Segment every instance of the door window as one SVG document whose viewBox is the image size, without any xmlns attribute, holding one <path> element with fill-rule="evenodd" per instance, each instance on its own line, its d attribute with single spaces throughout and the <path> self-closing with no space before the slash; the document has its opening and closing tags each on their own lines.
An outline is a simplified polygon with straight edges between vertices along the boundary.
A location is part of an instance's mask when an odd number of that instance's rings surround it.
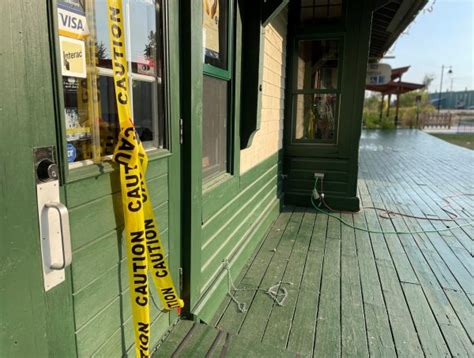
<svg viewBox="0 0 474 358">
<path fill-rule="evenodd" d="M 64 112 L 68 162 L 73 167 L 110 158 L 119 132 L 119 126 L 113 79 L 112 63 L 107 16 L 107 0 L 68 0 L 58 2 L 58 24 L 63 92 L 64 96 Z M 162 2 L 158 0 L 123 0 L 129 88 L 134 125 L 146 149 L 166 147 L 164 97 Z"/>
</svg>

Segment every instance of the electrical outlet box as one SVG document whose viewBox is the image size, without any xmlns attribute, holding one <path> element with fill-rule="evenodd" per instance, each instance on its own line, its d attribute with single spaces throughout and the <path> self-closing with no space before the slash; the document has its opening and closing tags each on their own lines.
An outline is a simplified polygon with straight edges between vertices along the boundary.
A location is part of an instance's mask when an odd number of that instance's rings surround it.
<svg viewBox="0 0 474 358">
<path fill-rule="evenodd" d="M 314 179 L 324 179 L 324 175 L 325 177 L 324 173 L 314 173 Z"/>
</svg>

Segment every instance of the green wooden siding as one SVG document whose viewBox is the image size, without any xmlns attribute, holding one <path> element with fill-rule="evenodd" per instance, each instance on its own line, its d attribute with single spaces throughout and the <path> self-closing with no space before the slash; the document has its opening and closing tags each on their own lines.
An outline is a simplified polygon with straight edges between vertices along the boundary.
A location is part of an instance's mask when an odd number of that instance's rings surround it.
<svg viewBox="0 0 474 358">
<path fill-rule="evenodd" d="M 226 294 L 227 290 L 226 272 L 223 268 L 223 260 L 227 259 L 234 274 L 239 273 L 243 266 L 260 242 L 269 226 L 277 216 L 280 208 L 281 187 L 279 178 L 281 170 L 281 153 L 272 156 L 257 166 L 240 176 L 237 189 L 233 192 L 216 189 L 221 195 L 212 195 L 208 207 L 205 200 L 203 206 L 203 221 L 201 235 L 200 266 L 201 278 L 199 286 L 200 301 L 192 312 L 203 320 L 209 320 L 213 315 Z M 227 188 L 223 182 L 223 188 Z"/>
<path fill-rule="evenodd" d="M 133 333 L 131 325 L 131 316 L 127 262 L 124 243 L 122 239 L 123 221 L 118 173 L 115 171 L 98 177 L 92 177 L 68 184 L 66 188 L 66 197 L 69 210 L 73 251 L 73 263 L 71 267 L 72 279 L 72 290 L 77 349 L 78 356 L 88 356 L 92 354 L 117 356 L 133 348 Z M 167 253 L 169 248 L 168 236 L 169 208 L 169 182 L 168 157 L 150 162 L 147 179 L 151 200 L 155 206 L 154 210 Z M 152 304 L 151 309 L 151 321 L 156 322 L 152 329 L 153 346 L 170 325 L 169 314 L 159 313 Z M 160 302 L 152 283 L 150 287 L 155 302 Z M 173 271 L 175 281 L 177 272 Z"/>
</svg>

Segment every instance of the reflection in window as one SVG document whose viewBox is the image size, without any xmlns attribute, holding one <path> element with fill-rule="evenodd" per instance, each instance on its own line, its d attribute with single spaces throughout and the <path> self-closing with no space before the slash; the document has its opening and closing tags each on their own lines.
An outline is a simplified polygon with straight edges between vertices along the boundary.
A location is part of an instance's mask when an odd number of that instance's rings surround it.
<svg viewBox="0 0 474 358">
<path fill-rule="evenodd" d="M 301 0 L 300 23 L 306 25 L 311 24 L 326 23 L 341 18 L 342 14 L 342 0 Z"/>
<path fill-rule="evenodd" d="M 205 75 L 203 79 L 203 115 L 202 134 L 203 156 L 202 160 L 203 172 L 203 180 L 205 180 L 227 171 L 227 115 L 228 111 L 227 100 L 228 95 L 227 92 L 228 81 L 222 80 Z"/>
<path fill-rule="evenodd" d="M 337 88 L 337 82 L 338 56 L 338 40 L 309 40 L 298 42 L 298 62 L 297 89 L 333 89 Z"/>
<path fill-rule="evenodd" d="M 68 159 L 69 163 L 90 159 L 99 160 L 103 157 L 112 154 L 119 130 L 118 116 L 116 106 L 108 28 L 106 0 L 66 0 L 58 2 L 59 37 L 67 42 L 82 44 L 87 66 L 82 73 L 75 74 L 68 71 L 66 76 L 63 67 L 63 83 Z M 161 0 L 124 0 L 123 4 L 127 59 L 129 67 L 129 85 L 134 123 L 141 139 L 146 147 L 163 147 L 165 138 L 164 105 L 162 69 L 162 41 Z M 74 16 L 81 21 L 86 29 L 80 33 L 72 33 L 65 20 L 70 16 Z M 65 46 L 61 45 L 61 52 L 64 57 Z"/>
<path fill-rule="evenodd" d="M 337 95 L 329 94 L 316 94 L 304 95 L 296 95 L 296 140 L 309 140 L 332 141 L 335 139 L 336 129 L 336 121 Z"/>
<path fill-rule="evenodd" d="M 227 69 L 228 27 L 228 0 L 203 0 L 203 41 L 204 63 L 212 65 L 223 69 Z"/>
<path fill-rule="evenodd" d="M 316 40 L 302 40 L 297 43 L 296 79 L 293 92 L 294 114 L 294 138 L 298 141 L 333 143 L 337 140 L 337 133 L 339 86 L 339 40 L 333 39 L 320 39 Z"/>
</svg>

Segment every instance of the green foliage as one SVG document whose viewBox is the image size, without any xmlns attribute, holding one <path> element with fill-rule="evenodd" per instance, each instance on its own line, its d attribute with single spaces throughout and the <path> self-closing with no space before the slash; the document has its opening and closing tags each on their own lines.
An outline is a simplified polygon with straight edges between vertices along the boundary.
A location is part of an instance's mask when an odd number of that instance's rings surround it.
<svg viewBox="0 0 474 358">
<path fill-rule="evenodd" d="M 370 96 L 365 99 L 364 106 L 364 110 L 373 111 L 377 111 L 380 107 L 381 95 L 377 93 L 372 93 Z"/>
<path fill-rule="evenodd" d="M 380 120 L 379 121 L 379 116 L 376 112 L 370 111 L 364 111 L 363 116 L 363 126 L 368 129 L 374 129 L 379 128 Z"/>
<path fill-rule="evenodd" d="M 380 128 L 381 129 L 390 129 L 395 127 L 395 108 L 396 104 L 393 102 L 394 96 L 392 96 L 392 100 L 390 112 L 388 118 L 387 115 L 388 99 L 386 95 L 385 97 L 383 105 L 383 115 L 381 120 L 380 117 L 381 94 L 372 94 L 371 96 L 367 97 L 364 104 L 363 123 L 365 128 L 372 129 Z M 421 99 L 418 105 L 419 115 L 421 117 L 423 113 L 427 113 L 435 111 L 435 108 L 430 104 L 428 93 L 424 89 L 407 93 L 400 96 L 399 119 L 398 123 L 400 127 L 409 128 L 416 128 L 417 108 L 416 97 L 421 95 Z"/>
</svg>

